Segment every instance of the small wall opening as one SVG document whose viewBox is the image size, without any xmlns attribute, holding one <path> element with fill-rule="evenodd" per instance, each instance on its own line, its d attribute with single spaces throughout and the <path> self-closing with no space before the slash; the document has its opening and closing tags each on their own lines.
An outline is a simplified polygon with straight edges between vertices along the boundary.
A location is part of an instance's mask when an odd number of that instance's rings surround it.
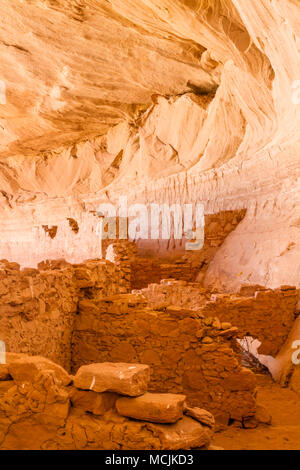
<svg viewBox="0 0 300 470">
<path fill-rule="evenodd" d="M 275 360 L 272 356 L 263 355 L 258 353 L 258 350 L 262 343 L 258 339 L 253 337 L 249 335 L 247 335 L 240 339 L 237 337 L 237 343 L 241 353 L 241 360 L 243 366 L 250 369 L 254 372 L 260 374 L 270 374 L 270 368 L 271 362 Z"/>
</svg>

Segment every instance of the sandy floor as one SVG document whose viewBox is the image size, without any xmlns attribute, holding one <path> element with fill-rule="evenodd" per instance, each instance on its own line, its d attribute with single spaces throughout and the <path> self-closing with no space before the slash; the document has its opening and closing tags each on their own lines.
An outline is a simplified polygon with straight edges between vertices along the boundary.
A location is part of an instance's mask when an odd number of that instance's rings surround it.
<svg viewBox="0 0 300 470">
<path fill-rule="evenodd" d="M 222 447 L 226 450 L 300 450 L 300 396 L 289 389 L 284 389 L 274 383 L 269 376 L 258 376 L 258 391 L 257 400 L 260 404 L 265 406 L 272 417 L 272 424 L 269 426 L 260 426 L 255 429 L 242 429 L 230 427 L 226 430 L 216 434 L 213 445 Z"/>
</svg>

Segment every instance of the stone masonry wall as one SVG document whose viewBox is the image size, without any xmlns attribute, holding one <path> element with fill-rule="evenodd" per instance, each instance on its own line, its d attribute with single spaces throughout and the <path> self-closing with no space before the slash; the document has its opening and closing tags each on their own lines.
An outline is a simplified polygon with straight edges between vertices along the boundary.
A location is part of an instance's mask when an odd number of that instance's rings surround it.
<svg viewBox="0 0 300 470">
<path fill-rule="evenodd" d="M 109 244 L 106 249 L 106 260 L 111 262 L 118 266 L 122 273 L 122 281 L 119 287 L 119 292 L 123 293 L 127 292 L 131 290 L 132 282 L 132 260 L 136 258 L 137 254 L 137 247 L 136 243 L 125 240 L 118 240 L 114 242 Z"/>
<path fill-rule="evenodd" d="M 69 369 L 71 356 L 71 338 L 78 300 L 78 296 L 74 284 L 72 267 L 65 266 L 65 268 L 44 270 L 32 269 L 25 269 L 21 271 L 16 263 L 6 263 L 2 261 L 0 271 L 1 284 L 0 291 L 0 339 L 5 342 L 7 351 L 40 354 L 58 362 L 65 367 Z"/>
<path fill-rule="evenodd" d="M 274 290 L 268 289 L 255 285 L 242 287 L 238 294 L 222 294 L 214 293 L 197 283 L 189 283 L 182 281 L 175 281 L 171 279 L 167 279 L 158 284 L 152 284 L 140 291 L 146 298 L 152 308 L 165 308 L 171 305 L 176 305 L 183 308 L 195 310 L 207 317 L 215 315 L 223 322 L 228 322 L 239 328 L 239 338 L 249 335 L 260 340 L 262 344 L 259 349 L 260 354 L 265 354 L 275 356 L 285 341 L 293 325 L 297 311 L 297 306 L 300 296 L 300 292 L 293 287 L 285 286 Z"/>
<path fill-rule="evenodd" d="M 240 361 L 233 348 L 234 337 L 237 329 L 222 323 L 215 317 L 205 318 L 196 312 L 170 306 L 166 311 L 155 311 L 146 307 L 146 302 L 144 296 L 129 294 L 104 299 L 97 303 L 85 299 L 79 303 L 79 313 L 77 317 L 73 337 L 73 370 L 76 371 L 81 365 L 93 362 L 140 362 L 151 365 L 151 374 L 150 390 L 186 394 L 189 405 L 202 407 L 213 413 L 217 419 L 228 423 L 229 419 L 247 421 L 255 414 L 255 378 L 252 372 L 241 367 Z"/>
<path fill-rule="evenodd" d="M 235 211 L 225 211 L 215 214 L 205 215 L 204 245 L 201 250 L 182 251 L 176 258 L 176 251 L 172 254 L 174 258 L 163 258 L 161 253 L 157 253 L 154 248 L 150 257 L 151 250 L 147 242 L 147 250 L 148 256 L 143 256 L 143 248 L 139 249 L 139 256 L 132 260 L 132 284 L 131 282 L 132 289 L 140 289 L 146 287 L 151 283 L 158 283 L 161 279 L 172 278 L 178 280 L 184 280 L 190 282 L 194 281 L 203 282 L 209 264 L 215 255 L 217 251 L 227 237 L 237 226 L 245 216 L 246 210 L 239 210 Z"/>
<path fill-rule="evenodd" d="M 258 351 L 259 353 L 274 356 L 278 353 L 287 338 L 296 318 L 296 309 L 300 292 L 294 288 L 289 286 L 284 286 L 274 290 L 269 289 L 263 290 L 258 290 L 252 293 L 252 296 L 222 294 L 213 296 L 211 301 L 207 302 L 199 311 L 206 316 L 210 316 L 212 312 L 222 320 L 230 322 L 239 328 L 239 337 L 250 336 L 259 339 L 262 343 Z"/>
<path fill-rule="evenodd" d="M 20 265 L 2 260 L 0 264 L 0 340 L 6 343 L 6 351 L 42 355 L 60 364 L 70 371 L 71 357 L 71 340 L 78 301 L 82 297 L 96 299 L 119 293 L 125 274 L 119 267 L 105 260 L 93 260 L 77 265 L 71 265 L 62 260 L 41 262 L 37 269 L 26 268 L 20 271 Z"/>
</svg>

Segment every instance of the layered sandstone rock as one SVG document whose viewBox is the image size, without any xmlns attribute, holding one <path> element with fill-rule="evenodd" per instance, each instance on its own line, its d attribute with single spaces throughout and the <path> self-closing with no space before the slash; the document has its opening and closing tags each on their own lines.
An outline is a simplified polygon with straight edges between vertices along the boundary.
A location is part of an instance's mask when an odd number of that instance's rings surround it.
<svg viewBox="0 0 300 470">
<path fill-rule="evenodd" d="M 64 2 L 60 1 L 32 0 L 28 5 L 15 0 L 3 5 L 2 13 L 0 81 L 5 92 L 5 101 L 1 94 L 1 225 L 0 257 L 34 267 L 42 259 L 63 257 L 72 262 L 99 257 L 100 250 L 94 214 L 99 202 L 116 202 L 119 195 L 127 195 L 130 203 L 204 203 L 207 215 L 230 210 L 247 210 L 247 215 L 237 229 L 230 234 L 208 270 L 206 283 L 225 289 L 238 289 L 241 283 L 250 282 L 274 288 L 284 284 L 299 285 L 299 268 L 293 261 L 299 258 L 299 141 L 298 134 L 300 114 L 298 81 L 300 76 L 299 43 L 299 6 L 295 0 L 249 2 L 233 0 L 187 2 L 182 0 L 128 0 Z M 173 245 L 159 239 L 152 244 L 152 252 L 173 252 Z"/>
</svg>

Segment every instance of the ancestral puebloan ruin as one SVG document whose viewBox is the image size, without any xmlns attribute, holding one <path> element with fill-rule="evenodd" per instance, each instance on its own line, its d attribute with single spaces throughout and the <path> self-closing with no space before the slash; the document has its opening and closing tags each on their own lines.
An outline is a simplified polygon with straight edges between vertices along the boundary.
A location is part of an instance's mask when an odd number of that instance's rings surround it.
<svg viewBox="0 0 300 470">
<path fill-rule="evenodd" d="M 1 5 L 0 52 L 0 389 L 0 450 L 198 450 L 281 449 L 300 450 L 300 8 L 299 0 L 2 0 Z"/>
</svg>

